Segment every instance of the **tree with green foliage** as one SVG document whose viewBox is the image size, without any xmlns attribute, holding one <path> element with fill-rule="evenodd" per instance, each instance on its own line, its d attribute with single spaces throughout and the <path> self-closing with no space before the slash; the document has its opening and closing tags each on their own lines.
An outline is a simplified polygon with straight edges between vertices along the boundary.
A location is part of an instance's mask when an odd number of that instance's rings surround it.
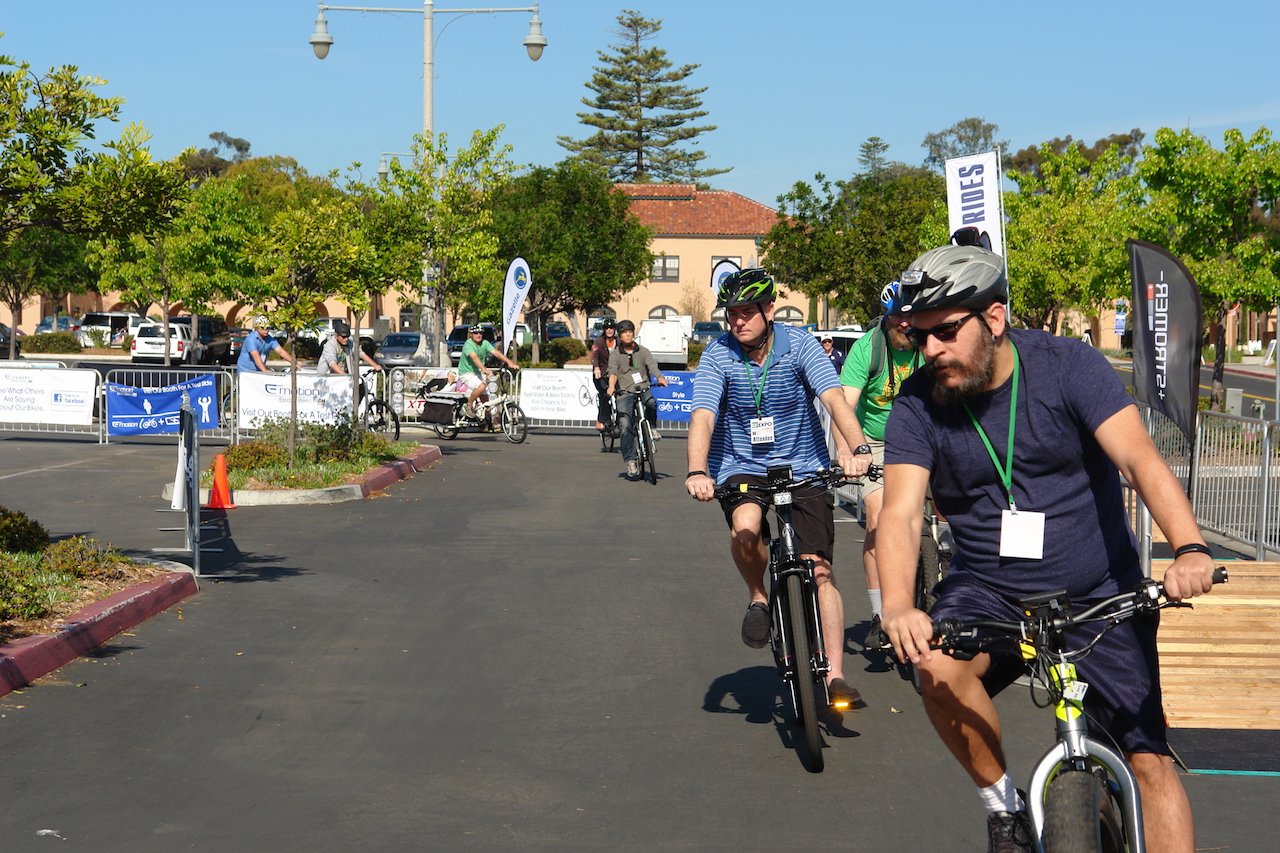
<svg viewBox="0 0 1280 853">
<path fill-rule="evenodd" d="M 1059 153 L 1048 142 L 1037 155 L 1033 172 L 1008 172 L 1019 191 L 1005 194 L 1007 249 L 1013 315 L 1025 326 L 1057 332 L 1062 313 L 1075 308 L 1096 320 L 1101 310 L 1130 291 L 1126 242 L 1128 238 L 1150 239 L 1158 235 L 1159 224 L 1145 208 L 1145 188 L 1133 173 L 1132 159 L 1115 144 L 1091 158 L 1086 150 L 1074 142 Z"/>
<path fill-rule="evenodd" d="M 1003 165 L 1007 169 L 1039 177 L 1041 163 L 1049 153 L 1063 155 L 1072 146 L 1076 146 L 1089 165 L 1097 160 L 1114 145 L 1118 147 L 1120 155 L 1128 161 L 1130 172 L 1140 155 L 1145 134 L 1137 127 L 1126 133 L 1116 133 L 1098 140 L 1088 148 L 1069 134 L 1064 138 L 1055 138 L 1047 142 L 1027 147 L 1004 158 Z"/>
<path fill-rule="evenodd" d="M 366 202 L 377 211 L 376 217 L 392 231 L 380 238 L 378 267 L 383 278 L 400 282 L 406 293 L 422 301 L 422 336 L 418 355 L 427 365 L 448 364 L 445 346 L 445 308 L 458 310 L 468 305 L 498 306 L 502 273 L 497 257 L 498 241 L 492 226 L 493 212 L 488 198 L 513 169 L 508 158 L 511 146 L 498 144 L 502 127 L 473 133 L 469 145 L 451 154 L 446 134 L 438 134 L 431 140 L 415 137 L 412 165 L 403 165 L 397 157 L 391 160 L 387 182 L 364 190 Z"/>
<path fill-rule="evenodd" d="M 6 240 L 0 240 L 0 299 L 10 310 L 14 330 L 21 321 L 22 305 L 31 298 L 51 291 L 66 292 L 77 289 L 82 291 L 93 276 L 85 260 L 85 239 L 46 227 L 32 227 L 18 230 Z M 17 335 L 10 335 L 7 359 L 16 357 Z"/>
<path fill-rule="evenodd" d="M 987 122 L 978 117 L 970 117 L 961 120 L 942 131 L 927 134 L 920 146 L 928 151 L 924 163 L 925 167 L 940 171 L 944 168 L 946 160 L 997 149 L 1006 150 L 1009 142 L 995 139 L 999 131 L 998 124 Z"/>
<path fill-rule="evenodd" d="M 1247 139 L 1237 128 L 1225 132 L 1222 150 L 1215 149 L 1208 140 L 1189 131 L 1162 128 L 1155 133 L 1155 144 L 1147 148 L 1137 171 L 1152 193 L 1151 207 L 1169 225 L 1162 237 L 1153 241 L 1165 246 L 1182 260 L 1197 282 L 1207 311 L 1213 314 L 1217 325 L 1216 354 L 1211 397 L 1215 406 L 1221 405 L 1225 343 L 1224 320 L 1229 309 L 1238 302 L 1253 310 L 1267 310 L 1280 300 L 1280 232 L 1274 216 L 1280 201 L 1280 146 L 1264 126 Z"/>
<path fill-rule="evenodd" d="M 499 238 L 499 258 L 525 257 L 534 275 L 524 310 L 530 315 L 542 318 L 556 312 L 566 312 L 574 326 L 575 335 L 583 337 L 577 326 L 576 312 L 606 305 L 647 279 L 653 261 L 648 247 L 653 234 L 631 211 L 629 197 L 617 190 L 601 168 L 568 160 L 553 168 L 539 167 L 506 183 L 491 197 L 495 231 Z"/>
<path fill-rule="evenodd" d="M 184 158 L 184 166 L 188 178 L 196 182 L 202 182 L 210 178 L 219 177 L 234 163 L 241 163 L 249 159 L 251 145 L 247 140 L 230 136 L 224 132 L 218 131 L 208 135 L 214 144 L 210 147 L 189 152 Z M 231 154 L 231 158 L 223 157 L 223 152 Z"/>
<path fill-rule="evenodd" d="M 578 114 L 581 123 L 595 129 L 595 133 L 580 141 L 563 135 L 557 140 L 579 160 L 604 167 L 612 180 L 619 182 L 693 182 L 730 171 L 702 167 L 707 153 L 682 147 L 682 143 L 697 144 L 700 135 L 716 129 L 713 125 L 696 126 L 689 124 L 708 115 L 699 97 L 707 87 L 692 89 L 685 82 L 700 65 L 690 63 L 674 69 L 662 48 L 644 46 L 661 30 L 662 21 L 643 18 L 637 11 L 625 10 L 617 17 L 619 29 L 614 31 L 619 41 L 610 50 L 597 52 L 603 66 L 596 66 L 591 80 L 584 85 L 596 95 L 581 102 L 594 111 Z"/>
<path fill-rule="evenodd" d="M 30 227 L 46 227 L 80 235 L 127 234 L 154 227 L 168 219 L 185 192 L 184 175 L 174 162 L 153 162 L 145 146 L 149 137 L 140 125 L 128 125 L 119 140 L 102 144 L 103 151 L 91 152 L 84 145 L 95 138 L 95 124 L 103 120 L 116 121 L 123 99 L 100 97 L 93 90 L 106 81 L 81 75 L 74 66 L 64 65 L 37 76 L 28 64 L 0 55 L 0 241 L 6 241 L 15 232 Z"/>
</svg>

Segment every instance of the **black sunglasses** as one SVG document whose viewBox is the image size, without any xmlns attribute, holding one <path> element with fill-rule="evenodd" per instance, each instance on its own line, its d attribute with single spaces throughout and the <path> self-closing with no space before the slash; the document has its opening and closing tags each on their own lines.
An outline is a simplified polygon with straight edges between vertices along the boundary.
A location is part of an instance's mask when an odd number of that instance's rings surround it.
<svg viewBox="0 0 1280 853">
<path fill-rule="evenodd" d="M 925 346 L 930 336 L 936 337 L 939 341 L 944 343 L 953 341 L 958 334 L 960 329 L 968 319 L 979 316 L 979 312 L 971 311 L 967 315 L 957 320 L 941 324 L 928 329 L 914 328 L 908 329 L 903 332 L 916 347 L 921 348 Z"/>
</svg>

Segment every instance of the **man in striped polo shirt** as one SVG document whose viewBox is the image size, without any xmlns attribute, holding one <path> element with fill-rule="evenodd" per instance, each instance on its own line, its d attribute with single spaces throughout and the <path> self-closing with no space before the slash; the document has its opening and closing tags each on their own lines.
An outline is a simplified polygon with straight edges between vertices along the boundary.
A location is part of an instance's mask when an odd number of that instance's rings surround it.
<svg viewBox="0 0 1280 853">
<path fill-rule="evenodd" d="M 851 408 L 845 401 L 835 369 L 819 343 L 807 332 L 773 322 L 777 286 L 763 269 L 745 269 L 724 278 L 717 293 L 718 306 L 724 307 L 731 332 L 708 344 L 701 357 L 694 387 L 692 419 L 688 440 L 688 492 L 699 501 L 712 501 L 717 483 L 763 482 L 769 466 L 790 465 L 797 480 L 831 466 L 825 437 L 814 399 L 821 400 L 834 422 L 840 465 L 849 476 L 860 476 L 867 471 L 872 455 Z M 834 529 L 831 499 L 824 490 L 814 487 L 811 494 L 798 493 L 792 510 L 801 556 L 814 561 L 826 652 L 829 659 L 828 688 L 834 703 L 856 707 L 860 696 L 843 678 L 844 620 L 843 603 L 831 569 Z M 765 647 L 770 628 L 766 578 L 768 529 L 763 506 L 750 494 L 736 492 L 721 502 L 731 533 L 731 555 L 751 594 L 742 629 L 742 641 L 753 648 Z"/>
</svg>

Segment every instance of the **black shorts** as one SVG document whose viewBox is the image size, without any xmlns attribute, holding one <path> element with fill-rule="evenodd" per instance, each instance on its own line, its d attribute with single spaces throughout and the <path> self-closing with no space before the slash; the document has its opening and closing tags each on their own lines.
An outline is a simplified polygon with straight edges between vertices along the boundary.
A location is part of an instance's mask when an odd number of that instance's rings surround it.
<svg viewBox="0 0 1280 853">
<path fill-rule="evenodd" d="M 1091 730 L 1105 731 L 1127 752 L 1170 754 L 1166 739 L 1166 726 L 1160 686 L 1156 642 L 1159 612 L 1130 619 L 1107 632 L 1089 654 L 1076 663 L 1079 679 L 1089 685 L 1083 702 Z M 959 571 L 946 577 L 936 588 L 937 601 L 930 611 L 931 619 L 984 619 L 1019 621 L 1025 617 L 1017 602 L 970 575 Z M 1015 641 L 992 647 L 992 665 L 982 681 L 992 697 L 1028 671 Z M 1069 633 L 1070 648 L 1080 648 L 1091 638 L 1095 625 Z M 1073 609 L 1085 606 L 1091 602 L 1072 602 Z M 1100 739 L 1109 742 L 1104 734 Z"/>
<path fill-rule="evenodd" d="M 792 522 L 801 554 L 815 554 L 829 562 L 833 560 L 834 532 L 833 502 L 826 489 L 820 486 L 810 486 L 795 492 L 792 507 Z M 735 492 L 720 500 L 726 521 L 732 528 L 732 515 L 735 508 L 745 500 L 756 503 L 768 510 L 765 496 L 748 492 Z M 734 475 L 723 481 L 725 485 L 735 486 L 741 483 L 766 484 L 767 480 L 764 476 L 752 475 Z M 761 535 L 767 542 L 771 537 L 767 511 L 763 515 Z"/>
</svg>

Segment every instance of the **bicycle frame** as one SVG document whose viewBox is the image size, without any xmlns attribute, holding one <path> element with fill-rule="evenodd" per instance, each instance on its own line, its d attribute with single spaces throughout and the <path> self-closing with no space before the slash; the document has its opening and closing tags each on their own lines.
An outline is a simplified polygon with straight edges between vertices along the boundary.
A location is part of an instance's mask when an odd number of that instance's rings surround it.
<svg viewBox="0 0 1280 853">
<path fill-rule="evenodd" d="M 808 646 L 816 681 L 822 685 L 823 704 L 828 705 L 830 700 L 825 677 L 830 671 L 830 663 L 826 655 L 817 595 L 813 561 L 809 559 L 800 560 L 791 515 L 790 491 L 776 494 L 773 507 L 779 530 L 778 535 L 770 542 L 770 603 L 774 627 L 786 624 L 786 579 L 790 574 L 799 576 L 805 601 L 806 625 L 792 627 L 791 633 L 775 629 L 771 634 L 771 645 L 780 676 L 793 692 L 793 705 L 799 708 L 797 692 L 802 686 L 798 684 L 794 656 L 805 651 L 792 648 L 792 644 L 800 641 L 801 635 Z M 780 503 L 776 500 L 783 497 L 786 502 Z"/>
</svg>

